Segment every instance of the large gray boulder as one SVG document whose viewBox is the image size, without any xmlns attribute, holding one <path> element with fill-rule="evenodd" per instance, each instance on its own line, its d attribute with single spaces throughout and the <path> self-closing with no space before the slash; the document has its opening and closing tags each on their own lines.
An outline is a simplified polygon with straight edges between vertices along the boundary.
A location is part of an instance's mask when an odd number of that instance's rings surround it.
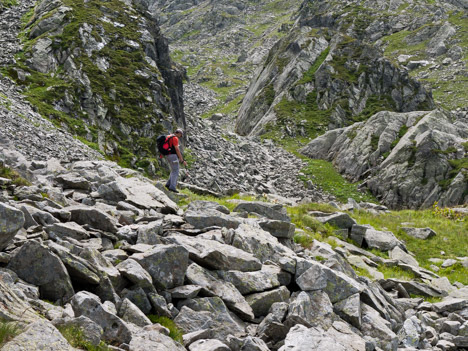
<svg viewBox="0 0 468 351">
<path fill-rule="evenodd" d="M 281 285 L 289 285 L 291 278 L 290 274 L 281 270 L 280 268 L 274 265 L 263 265 L 261 270 L 253 272 L 244 272 L 232 270 L 226 271 L 217 271 L 218 275 L 224 280 L 233 284 L 238 289 L 240 293 L 244 295 L 256 292 L 260 292 L 279 287 Z"/>
<path fill-rule="evenodd" d="M 337 271 L 335 271 L 317 262 L 312 261 L 308 261 L 308 269 L 297 277 L 296 278 L 296 282 L 302 291 L 311 291 L 324 290 L 328 295 L 332 303 L 343 300 L 351 296 L 364 290 L 364 286 L 344 273 Z"/>
<path fill-rule="evenodd" d="M 425 240 L 430 238 L 436 235 L 436 233 L 430 228 L 420 228 L 406 227 L 402 227 L 401 230 L 402 230 L 407 234 L 415 238 Z"/>
<path fill-rule="evenodd" d="M 341 318 L 355 327 L 359 329 L 361 326 L 362 317 L 361 310 L 361 303 L 360 294 L 355 294 L 351 296 L 334 304 L 333 309 Z"/>
<path fill-rule="evenodd" d="M 219 279 L 207 270 L 193 262 L 188 268 L 186 274 L 186 279 L 192 284 L 201 286 L 210 295 L 219 296 L 230 309 L 236 313 L 242 318 L 248 320 L 254 320 L 254 313 L 251 307 L 246 300 L 235 287 L 233 284 Z"/>
<path fill-rule="evenodd" d="M 189 252 L 190 259 L 206 267 L 219 270 L 259 271 L 262 266 L 259 260 L 252 254 L 232 246 L 224 244 L 214 240 L 205 239 L 198 237 L 190 237 L 178 234 L 171 234 L 165 239 L 171 242 L 184 246 Z"/>
<path fill-rule="evenodd" d="M 187 222 L 192 225 L 197 229 L 201 229 L 209 227 L 214 226 L 229 228 L 237 228 L 242 221 L 242 218 L 235 217 L 218 211 L 214 209 L 206 209 L 199 211 L 194 211 L 190 210 L 186 211 L 184 217 Z"/>
<path fill-rule="evenodd" d="M 349 351 L 362 351 L 367 349 L 365 340 L 353 332 L 349 326 L 342 322 L 334 322 L 332 326 L 326 331 L 319 327 L 315 327 L 307 328 L 306 326 L 299 324 L 290 329 L 283 346 L 278 351 L 301 351 L 318 350 Z"/>
<path fill-rule="evenodd" d="M 398 338 L 396 334 L 392 331 L 390 322 L 383 319 L 377 311 L 365 304 L 362 304 L 362 320 L 361 331 L 363 334 L 372 338 L 376 345 L 385 351 L 396 351 L 398 346 Z"/>
<path fill-rule="evenodd" d="M 155 247 L 151 250 L 141 253 L 136 253 L 131 256 L 131 258 L 138 262 L 151 276 L 155 287 L 164 290 L 173 288 L 177 286 L 183 285 L 186 271 L 188 266 L 189 252 L 184 247 L 177 245 L 161 245 Z"/>
<path fill-rule="evenodd" d="M 148 288 L 153 286 L 152 277 L 138 262 L 133 259 L 129 258 L 118 264 L 116 267 L 123 277 L 127 278 L 131 283 L 138 287 Z"/>
<path fill-rule="evenodd" d="M 66 269 L 60 258 L 47 247 L 35 241 L 27 241 L 15 254 L 11 259 L 8 268 L 14 271 L 19 277 L 27 282 L 35 285 L 40 288 L 40 294 L 42 299 L 47 299 L 53 301 L 65 301 L 72 297 L 74 293 L 70 278 Z"/>
<path fill-rule="evenodd" d="M 75 351 L 75 350 L 62 335 L 57 328 L 56 328 L 48 321 L 42 319 L 30 324 L 23 332 L 7 343 L 3 345 L 2 350 L 9 351 L 34 351 L 38 350 L 49 351 L 56 351 L 60 350 L 67 351 Z"/>
<path fill-rule="evenodd" d="M 69 222 L 65 223 L 57 223 L 49 225 L 44 228 L 51 238 L 55 240 L 57 238 L 63 239 L 70 238 L 77 240 L 84 240 L 89 239 L 90 235 L 83 227 L 78 224 L 74 222 Z"/>
<path fill-rule="evenodd" d="M 297 324 L 301 324 L 307 327 L 320 327 L 326 330 L 332 325 L 334 316 L 332 304 L 327 294 L 319 290 L 320 291 L 308 292 L 300 292 L 296 297 L 291 299 L 287 316 L 284 324 L 290 328 Z"/>
<path fill-rule="evenodd" d="M 246 300 L 252 309 L 256 317 L 265 316 L 267 315 L 269 311 L 271 306 L 275 303 L 284 302 L 288 301 L 290 296 L 290 292 L 285 286 L 281 286 L 281 287 L 271 290 L 263 292 L 255 293 L 246 296 Z"/>
<path fill-rule="evenodd" d="M 75 294 L 71 300 L 71 305 L 76 316 L 83 316 L 87 317 L 102 327 L 103 331 L 103 340 L 109 343 L 129 343 L 132 337 L 130 329 L 128 327 L 119 317 L 104 304 L 101 304 L 100 298 L 91 293 L 82 291 Z"/>
<path fill-rule="evenodd" d="M 151 326 L 147 326 L 134 332 L 132 335 L 132 338 L 128 346 L 130 351 L 146 351 L 150 350 L 155 351 L 186 351 L 186 349 L 179 343 L 175 341 L 171 338 L 169 336 L 165 335 L 159 331 L 156 325 Z"/>
<path fill-rule="evenodd" d="M 6 321 L 14 321 L 26 323 L 33 322 L 41 317 L 33 311 L 30 305 L 26 302 L 24 298 L 20 297 L 15 291 L 13 281 L 11 281 L 11 284 L 7 284 L 7 280 L 5 277 L 1 277 L 0 282 L 0 319 Z"/>
<path fill-rule="evenodd" d="M 113 233 L 117 233 L 116 221 L 113 217 L 102 211 L 98 209 L 93 207 L 79 206 L 66 207 L 65 209 L 71 212 L 71 220 L 79 224 L 84 225 L 86 224 L 93 228 L 99 229 L 105 231 Z"/>
<path fill-rule="evenodd" d="M 290 239 L 294 237 L 295 231 L 295 224 L 286 221 L 274 220 L 262 220 L 258 222 L 260 227 L 274 236 L 278 238 L 283 238 Z"/>
<path fill-rule="evenodd" d="M 15 208 L 0 202 L 0 251 L 7 247 L 20 228 L 22 228 L 25 222 L 25 218 L 23 212 Z"/>
<path fill-rule="evenodd" d="M 255 202 L 241 201 L 234 209 L 235 212 L 240 212 L 255 213 L 270 219 L 288 222 L 291 220 L 287 213 L 286 209 L 280 204 L 277 204 L 265 202 Z"/>
<path fill-rule="evenodd" d="M 211 328 L 213 337 L 219 340 L 227 340 L 228 335 L 244 335 L 246 326 L 241 320 L 229 311 L 223 301 L 218 297 L 210 297 L 206 298 L 198 298 L 186 301 L 180 308 L 180 312 L 173 321 L 183 330 L 184 334 Z"/>
<path fill-rule="evenodd" d="M 124 320 L 124 321 L 132 323 L 138 326 L 143 327 L 148 325 L 152 325 L 152 323 L 146 315 L 134 304 L 128 299 L 124 298 L 122 302 L 118 311 L 118 316 Z"/>
</svg>

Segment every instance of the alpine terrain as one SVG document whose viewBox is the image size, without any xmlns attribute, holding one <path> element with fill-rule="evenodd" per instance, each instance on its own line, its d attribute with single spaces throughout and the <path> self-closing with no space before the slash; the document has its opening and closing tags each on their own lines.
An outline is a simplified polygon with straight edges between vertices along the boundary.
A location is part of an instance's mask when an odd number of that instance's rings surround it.
<svg viewBox="0 0 468 351">
<path fill-rule="evenodd" d="M 468 1 L 455 0 L 0 0 L 0 349 L 8 351 L 112 350 L 117 351 L 327 351 L 468 350 Z M 173 132 L 182 128 L 181 151 L 189 166 L 181 170 L 177 194 L 164 187 L 170 168 L 157 149 L 156 138 Z"/>
</svg>

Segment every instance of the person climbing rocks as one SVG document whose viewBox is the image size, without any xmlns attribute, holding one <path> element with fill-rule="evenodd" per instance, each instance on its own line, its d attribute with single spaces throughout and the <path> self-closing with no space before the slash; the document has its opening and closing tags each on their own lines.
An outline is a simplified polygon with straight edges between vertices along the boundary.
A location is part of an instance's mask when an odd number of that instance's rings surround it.
<svg viewBox="0 0 468 351">
<path fill-rule="evenodd" d="M 165 186 L 168 190 L 173 192 L 178 193 L 176 187 L 179 174 L 179 162 L 180 162 L 187 166 L 187 164 L 183 157 L 179 147 L 179 140 L 183 135 L 183 130 L 179 128 L 172 134 L 167 136 L 166 141 L 168 142 L 170 150 L 168 155 L 165 156 L 169 164 L 171 172 L 168 180 Z"/>
</svg>

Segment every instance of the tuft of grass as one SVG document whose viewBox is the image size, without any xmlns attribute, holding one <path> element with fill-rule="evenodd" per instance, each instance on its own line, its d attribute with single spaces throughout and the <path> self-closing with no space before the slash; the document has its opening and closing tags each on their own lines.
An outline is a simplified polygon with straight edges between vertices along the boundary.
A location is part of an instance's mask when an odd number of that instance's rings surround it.
<svg viewBox="0 0 468 351">
<path fill-rule="evenodd" d="M 171 331 L 170 332 L 169 336 L 176 341 L 183 343 L 183 332 L 177 326 L 174 321 L 167 317 L 154 315 L 148 315 L 148 317 L 152 323 L 158 323 L 167 328 Z"/>
<path fill-rule="evenodd" d="M 17 335 L 20 333 L 20 329 L 16 323 L 12 322 L 8 322 L 0 319 L 0 347 L 12 339 Z"/>
<path fill-rule="evenodd" d="M 105 343 L 101 341 L 99 345 L 94 345 L 85 339 L 83 333 L 82 329 L 72 326 L 59 326 L 57 328 L 71 346 L 80 349 L 90 351 L 109 351 L 111 350 Z"/>
<path fill-rule="evenodd" d="M 354 184 L 349 182 L 338 173 L 330 162 L 323 160 L 311 159 L 307 159 L 308 165 L 300 171 L 305 175 L 299 177 L 305 182 L 310 179 L 313 183 L 321 188 L 325 191 L 334 195 L 341 202 L 347 202 L 348 198 L 352 198 L 358 202 L 363 201 L 377 203 L 377 201 L 369 192 L 363 193 L 358 190 L 358 184 Z"/>
<path fill-rule="evenodd" d="M 0 162 L 0 177 L 11 179 L 13 184 L 17 186 L 30 186 L 31 184 L 29 181 L 19 175 L 19 173 L 12 169 L 6 166 L 4 166 L 4 164 Z"/>
<path fill-rule="evenodd" d="M 394 278 L 392 279 L 406 280 L 408 281 L 416 279 L 416 276 L 410 271 L 405 270 L 400 267 L 396 266 L 393 266 L 379 265 L 378 270 L 379 271 L 384 274 L 384 278 L 387 279 Z"/>
</svg>

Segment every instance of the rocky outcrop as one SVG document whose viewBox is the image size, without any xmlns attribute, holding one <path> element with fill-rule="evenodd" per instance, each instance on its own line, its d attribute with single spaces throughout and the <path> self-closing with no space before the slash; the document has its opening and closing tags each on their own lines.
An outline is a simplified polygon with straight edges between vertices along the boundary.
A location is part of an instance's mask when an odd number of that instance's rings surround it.
<svg viewBox="0 0 468 351">
<path fill-rule="evenodd" d="M 352 181 L 365 180 L 364 184 L 385 204 L 394 208 L 408 207 L 412 208 L 429 207 L 437 201 L 442 206 L 452 206 L 466 203 L 468 199 L 466 195 L 467 187 L 467 171 L 462 165 L 467 156 L 467 151 L 464 146 L 468 138 L 468 123 L 465 118 L 460 119 L 446 112 L 436 110 L 429 113 L 425 112 L 398 113 L 380 112 L 365 122 L 361 122 L 349 127 L 333 130 L 314 140 L 302 149 L 301 153 L 313 158 L 321 158 L 331 161 L 340 172 Z"/>
<path fill-rule="evenodd" d="M 386 27 L 388 18 L 381 15 L 380 10 L 367 3 L 365 8 L 366 16 L 361 16 L 360 22 L 356 24 L 355 15 L 361 10 L 356 2 L 352 2 L 343 8 L 336 4 L 305 1 L 300 9 L 296 25 L 286 37 L 277 42 L 271 50 L 263 68 L 259 69 L 247 92 L 240 109 L 236 126 L 236 131 L 241 134 L 259 135 L 272 130 L 277 130 L 292 137 L 307 136 L 350 124 L 380 110 L 406 111 L 427 110 L 434 106 L 431 95 L 421 84 L 410 77 L 407 71 L 394 65 L 382 55 L 380 49 L 371 44 L 375 39 L 369 39 L 373 33 L 370 28 L 378 21 Z"/>
<path fill-rule="evenodd" d="M 18 60 L 8 68 L 9 75 L 25 87 L 31 101 L 41 113 L 93 145 L 106 155 L 134 167 L 138 160 L 153 158 L 156 153 L 155 137 L 163 131 L 171 130 L 176 125 L 185 127 L 182 94 L 182 71 L 170 60 L 167 42 L 153 19 L 139 12 L 129 3 L 110 4 L 106 7 L 98 7 L 95 13 L 90 6 L 67 2 L 45 0 L 38 3 L 32 16 L 28 17 L 27 32 L 28 44 L 23 56 L 25 60 Z M 38 97 L 34 81 L 39 81 L 48 93 Z M 117 6 L 122 11 L 111 11 L 112 6 Z M 157 161 L 152 167 L 158 167 Z"/>
</svg>

